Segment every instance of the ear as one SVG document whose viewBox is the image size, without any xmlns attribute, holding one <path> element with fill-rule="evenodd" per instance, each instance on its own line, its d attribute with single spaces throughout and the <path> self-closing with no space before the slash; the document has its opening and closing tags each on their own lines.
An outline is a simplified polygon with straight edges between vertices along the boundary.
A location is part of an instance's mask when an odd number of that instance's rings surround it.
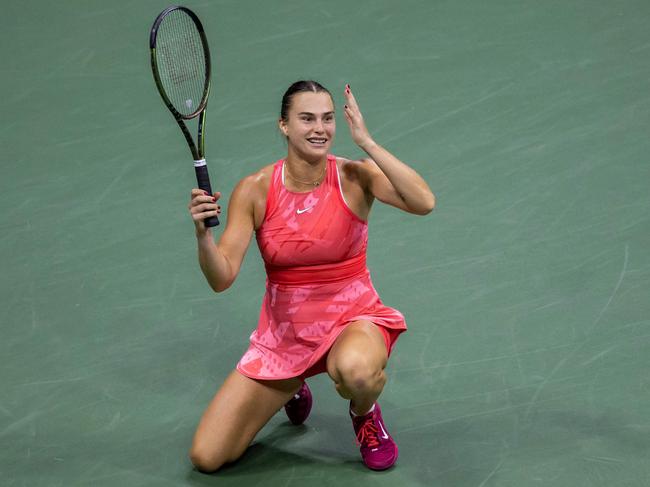
<svg viewBox="0 0 650 487">
<path fill-rule="evenodd" d="M 288 137 L 288 130 L 287 126 L 286 121 L 281 118 L 278 120 L 278 124 L 279 128 L 285 137 Z"/>
</svg>

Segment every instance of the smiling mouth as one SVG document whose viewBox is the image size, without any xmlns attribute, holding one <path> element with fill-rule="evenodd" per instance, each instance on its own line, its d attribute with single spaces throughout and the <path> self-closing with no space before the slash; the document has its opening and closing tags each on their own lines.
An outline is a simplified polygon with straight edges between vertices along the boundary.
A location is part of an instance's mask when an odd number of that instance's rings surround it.
<svg viewBox="0 0 650 487">
<path fill-rule="evenodd" d="M 327 140 L 326 138 L 322 138 L 315 137 L 311 138 L 306 139 L 313 145 L 319 146 L 323 146 L 326 144 Z"/>
</svg>

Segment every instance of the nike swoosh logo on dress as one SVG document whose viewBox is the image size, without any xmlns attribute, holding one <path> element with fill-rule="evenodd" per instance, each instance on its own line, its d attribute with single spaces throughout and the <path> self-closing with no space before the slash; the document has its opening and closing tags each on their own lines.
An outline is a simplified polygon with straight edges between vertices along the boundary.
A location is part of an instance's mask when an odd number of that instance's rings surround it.
<svg viewBox="0 0 650 487">
<path fill-rule="evenodd" d="M 297 209 L 296 212 L 297 214 L 301 214 L 313 208 L 313 207 L 314 206 L 310 207 L 300 210 L 302 209 Z"/>
</svg>

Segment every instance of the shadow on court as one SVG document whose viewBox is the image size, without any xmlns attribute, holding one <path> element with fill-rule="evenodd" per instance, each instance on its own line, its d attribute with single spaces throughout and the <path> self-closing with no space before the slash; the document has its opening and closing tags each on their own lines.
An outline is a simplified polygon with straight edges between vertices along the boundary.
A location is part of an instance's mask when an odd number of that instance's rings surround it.
<svg viewBox="0 0 650 487">
<path fill-rule="evenodd" d="M 348 423 L 341 424 L 346 418 L 319 415 L 318 418 L 313 418 L 309 425 L 295 426 L 287 422 L 265 429 L 261 439 L 254 442 L 239 460 L 225 467 L 213 474 L 204 474 L 193 469 L 188 472 L 187 479 L 192 481 L 192 485 L 215 485 L 226 480 L 241 480 L 246 486 L 251 478 L 266 478 L 270 485 L 281 485 L 285 482 L 301 479 L 305 481 L 327 478 L 333 475 L 342 477 L 369 473 L 368 469 L 362 464 L 352 433 L 346 428 Z M 312 440 L 317 429 L 317 442 Z M 347 440 L 349 448 L 343 447 Z M 307 438 L 307 443 L 300 441 Z M 270 474 L 274 480 L 269 479 Z M 308 439 L 311 435 L 312 441 Z"/>
</svg>

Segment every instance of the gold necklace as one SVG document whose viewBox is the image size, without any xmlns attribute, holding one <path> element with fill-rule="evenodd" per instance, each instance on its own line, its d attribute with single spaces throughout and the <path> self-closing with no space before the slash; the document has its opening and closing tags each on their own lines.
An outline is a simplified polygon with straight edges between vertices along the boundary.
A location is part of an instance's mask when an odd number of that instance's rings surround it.
<svg viewBox="0 0 650 487">
<path fill-rule="evenodd" d="M 287 165 L 285 160 L 286 173 L 289 177 L 296 182 L 300 183 L 305 185 L 316 186 L 320 185 L 321 183 L 327 167 L 327 163 L 324 164 L 323 169 L 320 175 L 313 181 L 308 182 L 299 179 L 294 176 L 290 173 L 288 163 Z"/>
</svg>

